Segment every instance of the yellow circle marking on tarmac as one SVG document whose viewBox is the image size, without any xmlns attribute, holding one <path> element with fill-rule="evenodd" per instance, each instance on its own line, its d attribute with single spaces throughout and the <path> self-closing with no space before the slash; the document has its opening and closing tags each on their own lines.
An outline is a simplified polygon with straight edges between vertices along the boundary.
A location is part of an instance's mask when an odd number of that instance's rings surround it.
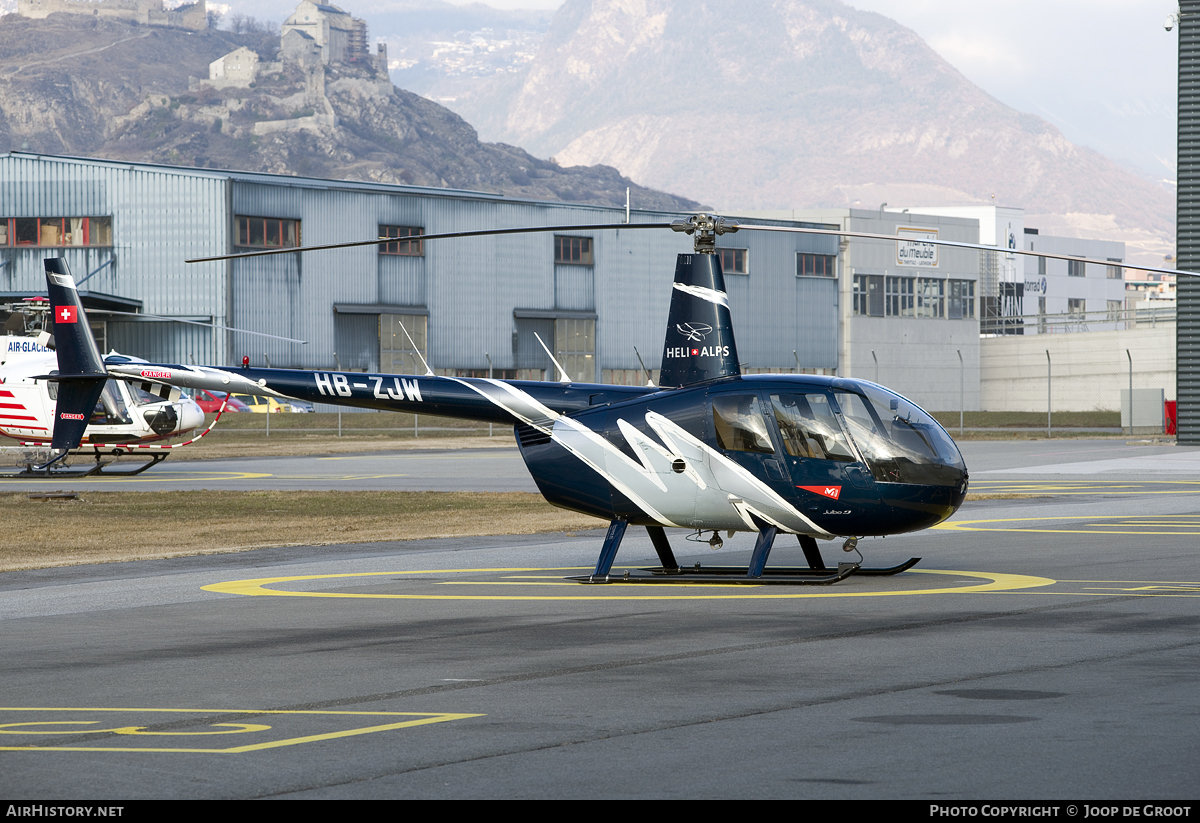
<svg viewBox="0 0 1200 823">
<path fill-rule="evenodd" d="M 279 590 L 266 587 L 284 583 L 315 580 L 332 580 L 380 576 L 542 572 L 549 571 L 577 571 L 577 568 L 552 569 L 542 568 L 483 568 L 329 574 L 262 578 L 223 582 L 202 587 L 205 591 L 239 595 L 360 599 L 520 601 L 679 600 L 801 599 L 851 597 L 879 597 L 1011 591 L 1052 585 L 1057 582 L 1049 578 L 1001 573 L 910 569 L 907 573 L 956 576 L 981 579 L 989 582 L 971 586 L 867 592 L 842 590 L 817 592 L 746 592 L 747 588 L 760 589 L 752 584 L 731 584 L 727 587 L 719 584 L 648 584 L 615 582 L 601 585 L 609 591 L 627 591 L 631 586 L 647 594 L 542 595 L 459 595 L 359 593 Z M 690 588 L 689 593 L 674 595 L 648 593 L 663 588 Z M 719 589 L 737 589 L 740 593 L 699 594 Z M 499 585 L 512 585 L 507 580 Z"/>
<path fill-rule="evenodd" d="M 1200 481 L 1172 480 L 1154 481 L 1083 480 L 1079 481 L 1061 480 L 1057 481 L 1007 480 L 971 480 L 971 490 L 976 493 L 989 494 L 1011 493 L 1016 494 L 1031 494 L 1080 495 L 1102 493 L 1110 495 L 1183 494 L 1200 494 Z M 1165 486 L 1179 486 L 1184 488 L 1169 489 L 1155 488 Z"/>
<path fill-rule="evenodd" d="M 1171 515 L 1148 515 L 1141 519 L 1130 515 L 1092 515 L 1088 516 L 1068 516 L 1033 518 L 1006 518 L 944 522 L 932 528 L 943 530 L 1068 534 L 1120 534 L 1146 536 L 1165 535 L 1200 535 L 1200 515 L 1178 515 L 1175 522 L 1162 522 Z M 1041 521 L 1091 521 L 1090 528 L 1072 528 L 1066 527 L 1048 528 L 991 526 L 991 524 L 1016 523 L 1033 523 Z M 1169 526 L 1171 531 L 1153 531 L 1144 526 Z M 1110 524 L 1096 521 L 1115 521 Z"/>
</svg>

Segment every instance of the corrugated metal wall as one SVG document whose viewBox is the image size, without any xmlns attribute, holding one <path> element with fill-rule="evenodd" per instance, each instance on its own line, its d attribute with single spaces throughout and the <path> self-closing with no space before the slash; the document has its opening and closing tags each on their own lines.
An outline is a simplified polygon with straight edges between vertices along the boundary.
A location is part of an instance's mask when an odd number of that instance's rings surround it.
<svg viewBox="0 0 1200 823">
<path fill-rule="evenodd" d="M 244 216 L 297 219 L 305 246 L 376 238 L 381 225 L 422 226 L 427 234 L 471 229 L 624 221 L 622 209 L 515 201 L 479 194 L 14 154 L 0 155 L 0 189 L 5 195 L 3 216 L 114 216 L 114 248 L 67 251 L 76 274 L 91 270 L 112 256 L 116 262 L 87 284 L 92 290 L 144 301 L 146 312 L 205 320 L 214 315 L 218 324 L 309 341 L 305 346 L 225 331 L 201 346 L 197 331 L 148 329 L 136 323 L 115 324 L 114 344 L 147 359 L 186 362 L 189 355 L 220 363 L 239 363 L 243 355 L 278 367 L 331 368 L 334 352 L 360 360 L 372 314 L 335 323 L 334 304 L 423 307 L 429 312 L 429 360 L 434 369 L 486 369 L 488 353 L 496 370 L 517 368 L 512 343 L 518 311 L 596 312 L 596 380 L 602 369 L 637 369 L 636 345 L 652 368 L 657 368 L 667 318 L 676 253 L 691 251 L 692 238 L 668 231 L 562 232 L 593 237 L 594 267 L 555 265 L 553 233 L 425 242 L 423 258 L 380 255 L 374 247 L 189 265 L 183 259 L 232 251 L 234 218 Z M 728 277 L 741 359 L 755 368 L 795 368 L 794 349 L 805 367 L 836 367 L 837 288 L 795 276 L 797 251 L 837 254 L 835 238 L 745 232 L 722 238 L 722 245 L 749 249 L 750 273 Z M 0 270 L 0 281 L 10 290 L 42 288 L 41 258 L 47 250 L 0 250 L 15 261 Z M 679 215 L 634 211 L 634 221 L 665 222 Z"/>
<path fill-rule="evenodd" d="M 1177 267 L 1184 270 L 1200 271 L 1200 0 L 1182 0 L 1179 4 L 1180 18 L 1178 24 L 1179 50 L 1178 58 L 1177 211 Z M 1180 277 L 1177 284 L 1176 393 L 1178 405 L 1177 434 L 1180 445 L 1200 445 L 1200 278 Z"/>
<path fill-rule="evenodd" d="M 80 291 L 115 295 L 142 301 L 145 312 L 198 319 L 216 314 L 216 323 L 225 324 L 225 272 L 223 264 L 184 264 L 186 258 L 224 252 L 228 243 L 223 175 L 195 170 L 13 153 L 0 154 L 0 217 L 113 216 L 113 247 L 0 249 L 0 257 L 11 262 L 0 270 L 0 283 L 5 291 L 45 291 L 43 258 L 64 255 L 78 281 L 109 260 L 114 261 L 82 286 Z M 148 348 L 128 352 L 148 359 L 181 363 L 196 347 L 195 334 L 178 325 L 171 331 L 139 332 L 137 344 Z M 214 355 L 211 343 L 204 350 L 193 352 L 209 361 Z M 216 358 L 224 359 L 223 341 L 218 340 Z"/>
</svg>

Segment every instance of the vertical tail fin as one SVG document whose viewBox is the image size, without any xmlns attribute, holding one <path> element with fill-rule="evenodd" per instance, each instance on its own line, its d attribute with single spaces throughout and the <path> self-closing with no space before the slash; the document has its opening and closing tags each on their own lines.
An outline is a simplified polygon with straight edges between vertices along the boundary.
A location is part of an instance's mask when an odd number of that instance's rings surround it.
<svg viewBox="0 0 1200 823">
<path fill-rule="evenodd" d="M 50 302 L 54 318 L 53 330 L 59 369 L 55 379 L 59 384 L 51 448 L 63 451 L 79 447 L 89 418 L 104 387 L 107 375 L 66 261 L 61 258 L 49 258 L 44 261 Z"/>
<path fill-rule="evenodd" d="M 711 253 L 678 254 L 659 383 L 663 387 L 680 387 L 728 376 L 740 374 L 729 306 L 719 256 Z"/>
</svg>

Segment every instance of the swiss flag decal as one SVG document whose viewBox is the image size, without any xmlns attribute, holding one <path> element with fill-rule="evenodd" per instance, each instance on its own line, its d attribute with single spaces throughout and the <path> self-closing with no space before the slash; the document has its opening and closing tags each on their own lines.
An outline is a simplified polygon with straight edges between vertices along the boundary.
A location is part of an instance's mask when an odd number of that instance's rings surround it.
<svg viewBox="0 0 1200 823">
<path fill-rule="evenodd" d="M 840 497 L 841 486 L 798 486 L 798 488 L 812 492 L 836 500 Z"/>
<path fill-rule="evenodd" d="M 55 310 L 55 319 L 57 323 L 77 323 L 78 319 L 76 308 L 73 306 L 62 306 Z"/>
</svg>

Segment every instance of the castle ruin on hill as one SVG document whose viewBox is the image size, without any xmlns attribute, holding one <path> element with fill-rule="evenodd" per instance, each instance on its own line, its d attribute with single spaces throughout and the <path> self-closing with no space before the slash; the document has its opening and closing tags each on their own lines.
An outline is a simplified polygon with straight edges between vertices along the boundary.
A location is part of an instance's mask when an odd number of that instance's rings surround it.
<svg viewBox="0 0 1200 823">
<path fill-rule="evenodd" d="M 170 9 L 164 9 L 163 0 L 79 0 L 18 0 L 17 13 L 21 16 L 34 19 L 43 19 L 54 13 L 61 13 L 127 20 L 143 25 L 175 27 L 199 31 L 208 28 L 207 10 L 204 0 Z"/>
</svg>

